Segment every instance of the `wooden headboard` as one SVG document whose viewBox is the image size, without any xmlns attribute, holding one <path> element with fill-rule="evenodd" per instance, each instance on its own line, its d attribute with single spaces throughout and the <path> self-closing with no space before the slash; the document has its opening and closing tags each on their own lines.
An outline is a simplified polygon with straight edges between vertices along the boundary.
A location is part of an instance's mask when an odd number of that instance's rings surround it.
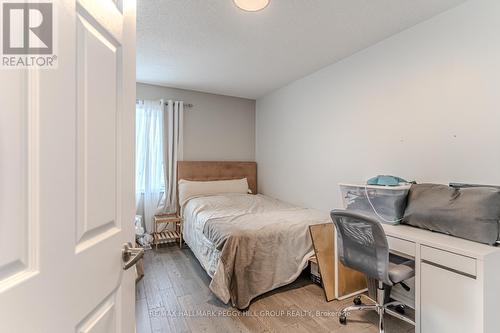
<svg viewBox="0 0 500 333">
<path fill-rule="evenodd" d="M 257 194 L 257 164 L 254 162 L 237 162 L 215 161 L 178 161 L 177 182 L 181 179 L 196 181 L 202 181 L 225 180 L 238 179 L 247 178 L 249 187 L 253 194 Z"/>
</svg>

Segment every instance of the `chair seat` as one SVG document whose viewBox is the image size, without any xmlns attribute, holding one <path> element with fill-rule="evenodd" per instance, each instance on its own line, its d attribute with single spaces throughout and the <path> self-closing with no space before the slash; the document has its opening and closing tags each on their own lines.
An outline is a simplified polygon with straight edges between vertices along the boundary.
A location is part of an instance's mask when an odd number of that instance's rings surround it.
<svg viewBox="0 0 500 333">
<path fill-rule="evenodd" d="M 395 284 L 408 279 L 414 276 L 415 275 L 414 266 L 414 261 L 410 260 L 407 261 L 400 264 L 396 264 L 391 262 L 389 262 L 389 269 L 388 274 L 391 281 Z"/>
</svg>

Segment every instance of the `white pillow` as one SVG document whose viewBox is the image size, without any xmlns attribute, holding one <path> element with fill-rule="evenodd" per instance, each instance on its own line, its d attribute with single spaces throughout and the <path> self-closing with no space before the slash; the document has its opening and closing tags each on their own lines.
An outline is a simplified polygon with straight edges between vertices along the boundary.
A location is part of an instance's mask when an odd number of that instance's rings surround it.
<svg viewBox="0 0 500 333">
<path fill-rule="evenodd" d="M 211 181 L 191 181 L 182 179 L 178 181 L 179 202 L 182 207 L 190 198 L 192 198 L 196 196 L 211 195 L 226 193 L 239 193 L 246 194 L 249 190 L 247 178 L 242 179 Z"/>
</svg>

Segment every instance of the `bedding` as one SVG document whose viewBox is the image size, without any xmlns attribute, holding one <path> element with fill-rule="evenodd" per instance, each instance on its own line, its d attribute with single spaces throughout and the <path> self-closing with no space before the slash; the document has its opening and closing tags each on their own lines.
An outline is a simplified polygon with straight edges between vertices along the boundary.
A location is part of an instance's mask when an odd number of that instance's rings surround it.
<svg viewBox="0 0 500 333">
<path fill-rule="evenodd" d="M 314 253 L 308 229 L 309 225 L 330 222 L 328 214 L 309 209 L 302 208 L 261 195 L 253 195 L 233 193 L 203 196 L 195 196 L 188 200 L 183 207 L 184 227 L 184 239 L 212 279 L 210 286 L 211 291 L 225 303 L 231 302 L 234 307 L 241 309 L 247 308 L 253 298 L 276 288 L 293 282 L 307 265 L 309 259 Z"/>
</svg>

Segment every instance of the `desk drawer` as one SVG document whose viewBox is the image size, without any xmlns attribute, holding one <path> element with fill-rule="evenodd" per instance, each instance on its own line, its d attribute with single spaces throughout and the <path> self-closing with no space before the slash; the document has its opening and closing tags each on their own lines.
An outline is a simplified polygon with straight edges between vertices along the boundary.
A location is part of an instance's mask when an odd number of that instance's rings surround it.
<svg viewBox="0 0 500 333">
<path fill-rule="evenodd" d="M 474 277 L 476 276 L 476 259 L 464 256 L 450 252 L 422 245 L 421 248 L 421 260 L 436 264 L 442 268 L 445 269 L 457 271 L 457 273 L 460 273 Z"/>
<path fill-rule="evenodd" d="M 390 236 L 387 236 L 388 245 L 390 250 L 398 252 L 402 254 L 410 256 L 414 258 L 415 256 L 415 243 L 398 238 Z"/>
</svg>

